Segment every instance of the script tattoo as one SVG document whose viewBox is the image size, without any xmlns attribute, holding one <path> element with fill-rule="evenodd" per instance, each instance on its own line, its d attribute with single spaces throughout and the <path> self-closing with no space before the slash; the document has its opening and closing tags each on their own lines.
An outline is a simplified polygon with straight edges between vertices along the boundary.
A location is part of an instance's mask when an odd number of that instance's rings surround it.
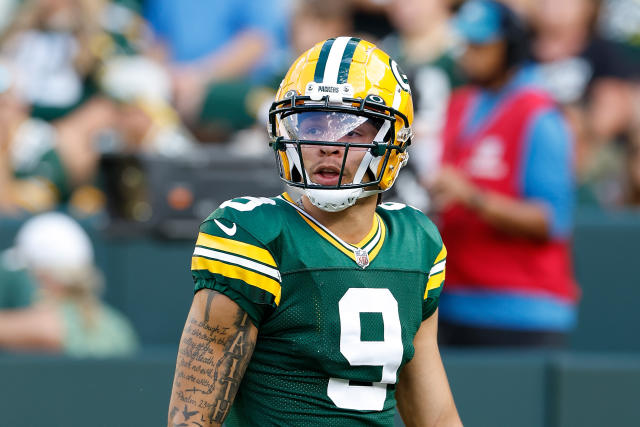
<svg viewBox="0 0 640 427">
<path fill-rule="evenodd" d="M 249 332 L 250 322 L 246 312 L 238 313 L 236 321 L 236 331 L 234 335 L 230 337 L 225 347 L 223 357 L 219 359 L 216 365 L 214 375 L 214 381 L 217 386 L 219 391 L 216 395 L 209 416 L 209 421 L 214 422 L 221 423 L 224 419 L 230 410 L 232 401 L 238 389 L 243 375 L 249 362 L 250 355 L 252 354 L 255 342 L 249 339 Z"/>
<path fill-rule="evenodd" d="M 190 316 L 184 330 L 179 349 L 169 416 L 171 426 L 198 426 L 222 423 L 230 410 L 232 403 L 252 354 L 255 343 L 255 334 L 251 336 L 251 322 L 246 312 L 238 307 L 232 318 L 218 319 L 210 315 L 212 303 L 222 295 L 213 291 L 208 291 L 204 319 Z"/>
</svg>

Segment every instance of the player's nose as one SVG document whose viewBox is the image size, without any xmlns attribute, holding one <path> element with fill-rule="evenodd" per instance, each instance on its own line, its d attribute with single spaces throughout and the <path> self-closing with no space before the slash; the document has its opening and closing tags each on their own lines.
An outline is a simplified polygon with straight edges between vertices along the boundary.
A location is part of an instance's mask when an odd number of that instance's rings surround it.
<svg viewBox="0 0 640 427">
<path fill-rule="evenodd" d="M 327 156 L 332 155 L 336 155 L 340 153 L 341 153 L 342 149 L 341 147 L 335 146 L 319 146 L 319 150 L 321 154 Z"/>
</svg>

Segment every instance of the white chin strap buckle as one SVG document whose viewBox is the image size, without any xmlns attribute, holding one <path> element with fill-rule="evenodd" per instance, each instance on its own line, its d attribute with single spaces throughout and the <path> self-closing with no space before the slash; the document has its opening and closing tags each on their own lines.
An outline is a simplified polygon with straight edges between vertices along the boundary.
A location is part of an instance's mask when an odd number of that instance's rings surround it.
<svg viewBox="0 0 640 427">
<path fill-rule="evenodd" d="M 305 193 L 311 203 L 320 209 L 329 212 L 338 212 L 354 205 L 363 192 L 363 188 L 354 188 L 352 189 L 338 189 L 334 190 L 328 189 L 306 189 Z"/>
</svg>

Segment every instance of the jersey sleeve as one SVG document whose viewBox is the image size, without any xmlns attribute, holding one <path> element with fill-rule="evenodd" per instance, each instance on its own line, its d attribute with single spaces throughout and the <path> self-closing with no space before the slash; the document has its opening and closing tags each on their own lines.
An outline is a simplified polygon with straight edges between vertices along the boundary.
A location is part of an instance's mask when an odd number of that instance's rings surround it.
<svg viewBox="0 0 640 427">
<path fill-rule="evenodd" d="M 431 267 L 429 274 L 424 296 L 422 309 L 423 313 L 423 321 L 429 317 L 434 313 L 438 306 L 439 298 L 444 285 L 446 260 L 447 254 L 446 247 L 441 243 L 441 248 Z"/>
<path fill-rule="evenodd" d="M 223 294 L 235 301 L 250 317 L 257 326 L 280 303 L 281 289 L 281 276 L 274 257 L 265 244 L 244 229 L 240 223 L 221 217 L 216 217 L 215 213 L 201 225 L 193 254 L 191 268 L 196 292 L 204 288 L 211 289 Z"/>
</svg>

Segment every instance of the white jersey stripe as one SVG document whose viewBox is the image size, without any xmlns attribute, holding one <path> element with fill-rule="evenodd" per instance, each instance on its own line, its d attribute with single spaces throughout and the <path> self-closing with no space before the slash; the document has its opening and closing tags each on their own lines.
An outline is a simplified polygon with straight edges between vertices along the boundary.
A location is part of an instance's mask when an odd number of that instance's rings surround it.
<svg viewBox="0 0 640 427">
<path fill-rule="evenodd" d="M 446 259 L 442 261 L 432 267 L 430 271 L 429 276 L 431 276 L 439 273 L 445 270 Z"/>
<path fill-rule="evenodd" d="M 196 247 L 193 254 L 195 256 L 201 256 L 218 260 L 224 262 L 231 263 L 254 270 L 279 281 L 280 283 L 281 279 L 280 272 L 277 270 L 259 263 L 244 258 L 213 250 L 200 247 Z"/>
<path fill-rule="evenodd" d="M 373 240 L 363 249 L 367 251 L 368 252 L 370 252 L 375 246 L 379 241 L 382 230 L 382 225 L 380 222 L 379 216 L 378 218 L 377 216 L 378 228 L 377 232 Z"/>
</svg>

